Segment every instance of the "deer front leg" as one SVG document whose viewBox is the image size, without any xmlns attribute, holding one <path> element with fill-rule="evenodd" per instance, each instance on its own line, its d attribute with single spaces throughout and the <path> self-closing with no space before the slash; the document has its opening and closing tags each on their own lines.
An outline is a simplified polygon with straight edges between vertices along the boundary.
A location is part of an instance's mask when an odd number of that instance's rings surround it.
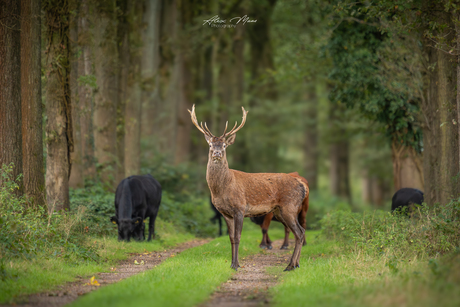
<svg viewBox="0 0 460 307">
<path fill-rule="evenodd" d="M 231 243 L 232 251 L 232 259 L 231 268 L 235 269 L 236 271 L 239 266 L 237 258 L 237 252 L 235 248 L 235 221 L 233 217 L 228 217 L 230 216 L 223 215 L 227 225 L 229 237 Z M 236 262 L 235 264 L 235 260 L 236 258 Z"/>
<path fill-rule="evenodd" d="M 239 245 L 241 236 L 242 229 L 243 227 L 244 215 L 240 213 L 236 213 L 234 217 L 234 244 L 232 244 L 232 247 L 234 247 L 234 253 L 235 257 L 232 260 L 232 268 L 236 270 L 239 266 L 240 267 L 239 263 L 238 258 Z"/>
</svg>

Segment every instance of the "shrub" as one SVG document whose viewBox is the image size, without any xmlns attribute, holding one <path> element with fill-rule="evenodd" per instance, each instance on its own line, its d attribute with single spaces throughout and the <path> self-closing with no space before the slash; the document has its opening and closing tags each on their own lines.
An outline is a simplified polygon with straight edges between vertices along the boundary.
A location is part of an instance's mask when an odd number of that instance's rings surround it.
<svg viewBox="0 0 460 307">
<path fill-rule="evenodd" d="M 429 207 L 425 205 L 416 207 L 416 211 L 410 219 L 404 213 L 400 214 L 380 211 L 357 213 L 341 210 L 327 214 L 321 221 L 323 233 L 328 237 L 338 239 L 344 248 L 356 251 L 386 254 L 400 257 L 417 255 L 423 257 L 446 253 L 454 250 L 459 246 L 460 238 L 460 198 L 444 206 Z"/>
<path fill-rule="evenodd" d="M 85 216 L 85 207 L 80 207 L 74 213 L 66 212 L 56 212 L 50 216 L 44 207 L 37 207 L 27 206 L 28 202 L 27 197 L 15 195 L 15 191 L 19 188 L 19 182 L 20 178 L 12 178 L 13 165 L 3 165 L 0 171 L 2 182 L 0 189 L 0 257 L 5 259 L 14 258 L 24 258 L 29 259 L 39 254 L 45 257 L 62 257 L 71 259 L 72 261 L 85 260 L 98 260 L 98 256 L 93 247 L 86 245 L 86 239 L 82 233 L 77 231 Z"/>
</svg>

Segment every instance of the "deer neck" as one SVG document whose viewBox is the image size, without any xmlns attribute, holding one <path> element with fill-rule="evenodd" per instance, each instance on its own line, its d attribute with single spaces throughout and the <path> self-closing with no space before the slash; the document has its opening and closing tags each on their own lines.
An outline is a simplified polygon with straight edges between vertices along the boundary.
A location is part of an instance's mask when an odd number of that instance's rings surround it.
<svg viewBox="0 0 460 307">
<path fill-rule="evenodd" d="M 211 156 L 208 161 L 206 178 L 212 195 L 214 197 L 218 197 L 224 193 L 227 189 L 233 179 L 233 175 L 228 166 L 228 163 L 225 157 L 220 161 L 216 163 L 212 161 Z"/>
</svg>

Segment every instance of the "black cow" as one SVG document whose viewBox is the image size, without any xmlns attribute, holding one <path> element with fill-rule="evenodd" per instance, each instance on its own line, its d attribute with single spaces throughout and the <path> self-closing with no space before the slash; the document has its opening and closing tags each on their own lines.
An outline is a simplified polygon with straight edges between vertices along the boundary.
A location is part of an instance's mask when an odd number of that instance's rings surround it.
<svg viewBox="0 0 460 307">
<path fill-rule="evenodd" d="M 218 221 L 219 227 L 219 236 L 222 236 L 222 220 L 223 216 L 222 215 L 216 208 L 213 204 L 212 201 L 211 196 L 210 199 L 210 205 L 215 215 L 209 220 L 214 223 L 217 221 Z"/>
<path fill-rule="evenodd" d="M 406 207 L 408 211 L 411 210 L 411 206 L 414 204 L 418 204 L 420 205 L 423 203 L 424 199 L 424 193 L 421 191 L 417 189 L 411 188 L 402 188 L 396 192 L 392 198 L 392 205 L 391 210 L 394 211 L 398 209 L 400 210 Z"/>
<path fill-rule="evenodd" d="M 131 237 L 137 240 L 144 240 L 145 236 L 144 232 L 145 228 L 144 220 L 149 217 L 149 232 L 148 241 L 154 238 L 155 222 L 161 201 L 162 192 L 161 185 L 150 174 L 141 176 L 141 175 L 131 176 L 122 180 L 116 189 L 115 200 L 115 205 L 116 215 L 111 217 L 111 221 L 118 226 L 118 239 L 130 241 Z"/>
</svg>

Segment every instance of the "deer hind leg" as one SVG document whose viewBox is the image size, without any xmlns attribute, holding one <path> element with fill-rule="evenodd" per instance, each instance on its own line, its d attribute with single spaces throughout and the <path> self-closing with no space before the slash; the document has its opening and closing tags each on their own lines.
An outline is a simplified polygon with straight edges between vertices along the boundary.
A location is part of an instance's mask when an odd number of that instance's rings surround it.
<svg viewBox="0 0 460 307">
<path fill-rule="evenodd" d="M 284 225 L 284 226 L 289 228 L 293 233 L 295 237 L 295 248 L 292 255 L 290 262 L 284 271 L 289 271 L 293 270 L 298 267 L 300 267 L 299 262 L 300 254 L 302 246 L 302 239 L 304 234 L 304 230 L 299 224 L 297 220 L 297 214 L 293 214 L 288 212 L 288 210 L 282 211 L 284 210 L 279 210 L 277 217 L 277 219 L 281 221 Z"/>
<path fill-rule="evenodd" d="M 301 227 L 305 230 L 306 230 L 306 211 L 302 210 L 299 214 L 298 219 L 298 221 Z M 305 246 L 307 244 L 306 240 L 306 236 L 304 231 L 304 233 L 302 241 L 302 245 Z"/>
<path fill-rule="evenodd" d="M 271 246 L 272 241 L 269 238 L 268 233 L 268 229 L 270 224 L 273 217 L 273 213 L 268 213 L 270 214 L 265 215 L 263 222 L 261 226 L 263 236 L 262 239 L 260 246 L 262 248 L 272 249 L 272 244 Z"/>
<path fill-rule="evenodd" d="M 289 228 L 285 226 L 285 236 L 284 241 L 280 249 L 288 249 L 289 243 L 289 236 L 290 232 Z"/>
</svg>

